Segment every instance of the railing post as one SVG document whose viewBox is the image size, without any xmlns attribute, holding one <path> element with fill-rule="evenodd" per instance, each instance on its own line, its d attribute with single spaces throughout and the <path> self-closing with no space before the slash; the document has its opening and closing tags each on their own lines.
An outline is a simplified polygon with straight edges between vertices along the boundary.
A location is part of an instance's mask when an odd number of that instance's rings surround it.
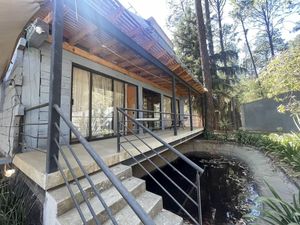
<svg viewBox="0 0 300 225">
<path fill-rule="evenodd" d="M 166 120 L 165 116 L 164 112 L 165 114 L 164 107 L 164 96 L 165 95 L 161 94 L 161 110 L 160 114 L 161 124 L 161 130 L 165 130 L 165 118 Z"/>
<path fill-rule="evenodd" d="M 62 46 L 63 38 L 64 2 L 63 0 L 53 0 L 53 11 L 52 34 L 51 61 L 50 78 L 49 99 L 48 132 L 47 154 L 46 163 L 46 172 L 50 173 L 54 172 L 58 170 L 57 164 L 55 160 L 55 156 L 58 160 L 59 151 L 58 147 L 54 140 L 59 138 L 59 131 L 56 129 L 55 124 L 59 125 L 60 119 L 59 113 L 55 110 L 54 105 L 60 106 L 61 100 L 61 88 L 62 66 Z"/>
<path fill-rule="evenodd" d="M 190 130 L 193 131 L 193 120 L 192 107 L 191 92 L 190 87 L 188 90 L 189 103 L 189 107 L 190 121 Z"/>
<path fill-rule="evenodd" d="M 119 154 L 120 150 L 120 131 L 121 133 L 120 128 L 120 120 L 119 109 L 117 108 L 116 112 L 117 110 L 117 151 Z"/>
<path fill-rule="evenodd" d="M 202 225 L 202 213 L 201 198 L 201 191 L 200 180 L 200 176 L 201 176 L 199 171 L 197 171 L 196 176 L 197 191 L 197 195 L 198 209 L 198 220 L 200 225 Z"/>
<path fill-rule="evenodd" d="M 172 78 L 172 106 L 173 116 L 174 134 L 176 137 L 177 133 L 177 119 L 176 104 L 176 81 L 174 75 Z"/>
</svg>

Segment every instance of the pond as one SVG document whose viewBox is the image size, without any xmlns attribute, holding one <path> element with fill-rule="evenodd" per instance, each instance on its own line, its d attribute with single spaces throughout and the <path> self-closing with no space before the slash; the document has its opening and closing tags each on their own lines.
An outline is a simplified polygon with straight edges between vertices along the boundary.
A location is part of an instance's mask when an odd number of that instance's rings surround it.
<svg viewBox="0 0 300 225">
<path fill-rule="evenodd" d="M 255 210 L 255 200 L 258 196 L 257 189 L 250 172 L 246 165 L 234 159 L 230 159 L 219 156 L 204 156 L 199 157 L 197 156 L 189 156 L 190 159 L 203 168 L 205 168 L 205 171 L 201 178 L 201 198 L 203 222 L 204 225 L 216 225 L 247 224 L 242 217 L 247 214 L 258 214 L 259 212 Z M 182 216 L 185 220 L 185 224 L 193 224 L 174 202 L 156 183 L 150 176 L 144 176 L 147 186 L 147 190 L 162 196 L 164 203 L 164 208 Z M 152 175 L 171 190 L 171 194 L 176 197 L 177 201 L 184 205 L 195 218 L 197 217 L 197 210 L 193 203 L 180 193 L 181 192 L 158 171 L 154 171 Z M 169 166 L 165 166 L 160 169 L 179 184 L 181 188 L 193 198 L 196 199 L 196 190 L 182 178 Z M 181 160 L 175 160 L 172 164 L 191 180 L 195 181 L 195 174 L 187 164 Z"/>
</svg>

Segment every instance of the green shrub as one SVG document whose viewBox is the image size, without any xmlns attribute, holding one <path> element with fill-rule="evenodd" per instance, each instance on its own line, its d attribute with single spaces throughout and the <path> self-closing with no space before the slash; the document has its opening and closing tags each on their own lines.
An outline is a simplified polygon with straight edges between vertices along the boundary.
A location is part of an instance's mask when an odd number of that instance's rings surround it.
<svg viewBox="0 0 300 225">
<path fill-rule="evenodd" d="M 31 224 L 28 220 L 28 216 L 35 204 L 36 197 L 32 194 L 30 190 L 21 179 L 17 176 L 12 178 L 0 178 L 0 225 L 20 225 Z"/>
<path fill-rule="evenodd" d="M 260 197 L 260 200 L 264 206 L 259 217 L 259 218 L 272 225 L 295 225 L 300 224 L 300 191 L 297 197 L 294 194 L 293 199 L 293 203 L 291 204 L 283 200 L 275 190 L 268 184 L 267 184 L 269 188 L 273 195 L 273 197 Z"/>
</svg>

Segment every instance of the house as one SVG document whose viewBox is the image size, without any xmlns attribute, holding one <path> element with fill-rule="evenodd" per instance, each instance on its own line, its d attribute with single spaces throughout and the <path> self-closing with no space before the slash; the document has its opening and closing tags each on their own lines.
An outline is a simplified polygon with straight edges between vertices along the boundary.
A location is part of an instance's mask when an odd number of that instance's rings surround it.
<svg viewBox="0 0 300 225">
<path fill-rule="evenodd" d="M 117 0 L 88 0 L 76 1 L 72 0 L 56 1 L 45 0 L 38 3 L 24 0 L 24 9 L 28 11 L 20 25 L 25 22 L 21 35 L 9 65 L 5 56 L 10 56 L 9 50 L 13 40 L 7 38 L 7 51 L 1 60 L 2 79 L 0 105 L 0 151 L 4 155 L 13 157 L 13 164 L 44 192 L 45 197 L 44 214 L 44 224 L 73 224 L 75 219 L 80 225 L 79 218 L 89 210 L 90 222 L 98 216 L 102 222 L 111 218 L 108 208 L 93 215 L 93 201 L 95 197 L 101 198 L 93 188 L 105 183 L 85 186 L 87 181 L 101 182 L 90 174 L 102 170 L 101 176 L 105 176 L 120 193 L 129 205 L 140 219 L 147 224 L 153 224 L 148 215 L 154 217 L 154 213 L 145 212 L 136 202 L 138 193 L 125 188 L 117 177 L 129 177 L 128 168 L 120 165 L 121 162 L 133 160 L 138 164 L 165 151 L 173 151 L 179 157 L 185 157 L 177 152 L 174 146 L 197 136 L 203 132 L 203 115 L 204 111 L 202 97 L 206 90 L 199 81 L 194 78 L 176 56 L 173 50 L 171 42 L 153 18 L 146 20 L 125 9 Z M 115 214 L 120 224 L 127 224 L 118 217 L 118 213 L 125 204 L 118 202 L 118 207 L 112 206 L 111 213 Z M 20 7 L 17 1 L 13 1 L 5 16 L 12 16 L 16 7 Z M 70 196 L 70 181 L 79 181 L 78 188 Z M 80 181 L 86 194 L 95 191 L 94 195 L 80 197 Z M 86 204 L 81 215 L 75 201 L 79 204 Z M 64 200 L 58 201 L 58 197 L 61 192 L 68 193 L 68 197 L 63 196 Z M 202 170 L 186 159 L 189 164 L 200 174 Z M 159 224 L 159 211 L 155 222 Z M 94 197 L 88 205 L 90 196 Z M 199 201 L 197 207 L 201 210 Z M 106 185 L 106 189 L 113 187 Z"/>
</svg>

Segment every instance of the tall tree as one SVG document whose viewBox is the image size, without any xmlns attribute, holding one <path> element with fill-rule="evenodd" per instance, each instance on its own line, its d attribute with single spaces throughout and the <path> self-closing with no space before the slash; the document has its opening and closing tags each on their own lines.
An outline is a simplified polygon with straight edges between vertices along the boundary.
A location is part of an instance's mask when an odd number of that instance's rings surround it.
<svg viewBox="0 0 300 225">
<path fill-rule="evenodd" d="M 234 0 L 232 1 L 233 5 L 233 10 L 231 14 L 233 17 L 235 19 L 239 21 L 242 27 L 242 30 L 244 35 L 245 41 L 247 48 L 252 64 L 256 79 L 257 77 L 258 79 L 258 74 L 252 51 L 250 45 L 248 38 L 248 30 L 246 27 L 245 22 L 247 18 L 249 15 L 249 11 L 250 1 L 240 0 Z"/>
<path fill-rule="evenodd" d="M 195 11 L 193 7 L 193 0 L 178 0 L 176 1 L 169 1 L 168 3 L 171 10 L 171 14 L 168 19 L 168 26 L 173 34 L 173 42 L 175 46 L 175 50 L 177 54 L 181 60 L 198 80 L 202 82 L 202 75 L 200 61 L 199 43 L 197 37 L 197 28 Z"/>
<path fill-rule="evenodd" d="M 202 6 L 201 0 L 195 0 L 195 6 L 197 18 L 197 24 L 198 36 L 200 51 L 201 58 L 201 62 L 203 77 L 203 83 L 207 90 L 206 95 L 206 111 L 207 109 L 206 118 L 206 127 L 207 131 L 213 131 L 214 127 L 214 108 L 212 90 L 212 79 L 209 61 L 209 57 L 207 47 L 206 40 L 206 31 L 204 21 Z"/>
<path fill-rule="evenodd" d="M 206 17 L 205 25 L 206 27 L 208 46 L 210 58 L 211 56 L 211 59 L 214 54 L 214 50 L 213 37 L 212 31 L 211 18 L 210 5 L 209 0 L 205 0 L 204 2 L 205 8 L 205 19 Z"/>
<path fill-rule="evenodd" d="M 226 3 L 226 0 L 211 0 L 211 4 L 216 13 L 218 26 L 219 35 L 219 39 L 221 51 L 221 58 L 223 62 L 225 70 L 226 78 L 227 83 L 229 84 L 230 82 L 228 74 L 226 73 L 227 65 L 227 59 L 224 44 L 223 30 L 223 26 L 222 24 L 224 7 Z"/>
<path fill-rule="evenodd" d="M 279 29 L 280 29 L 287 14 L 291 12 L 291 8 L 289 6 L 289 2 L 285 0 L 253 0 L 251 7 L 251 18 L 254 23 L 259 31 L 260 36 L 264 36 L 267 37 L 267 41 L 270 51 L 270 58 L 268 55 L 268 59 L 275 56 L 275 55 L 278 50 L 277 46 L 275 42 L 276 35 L 281 37 L 281 33 Z"/>
</svg>

